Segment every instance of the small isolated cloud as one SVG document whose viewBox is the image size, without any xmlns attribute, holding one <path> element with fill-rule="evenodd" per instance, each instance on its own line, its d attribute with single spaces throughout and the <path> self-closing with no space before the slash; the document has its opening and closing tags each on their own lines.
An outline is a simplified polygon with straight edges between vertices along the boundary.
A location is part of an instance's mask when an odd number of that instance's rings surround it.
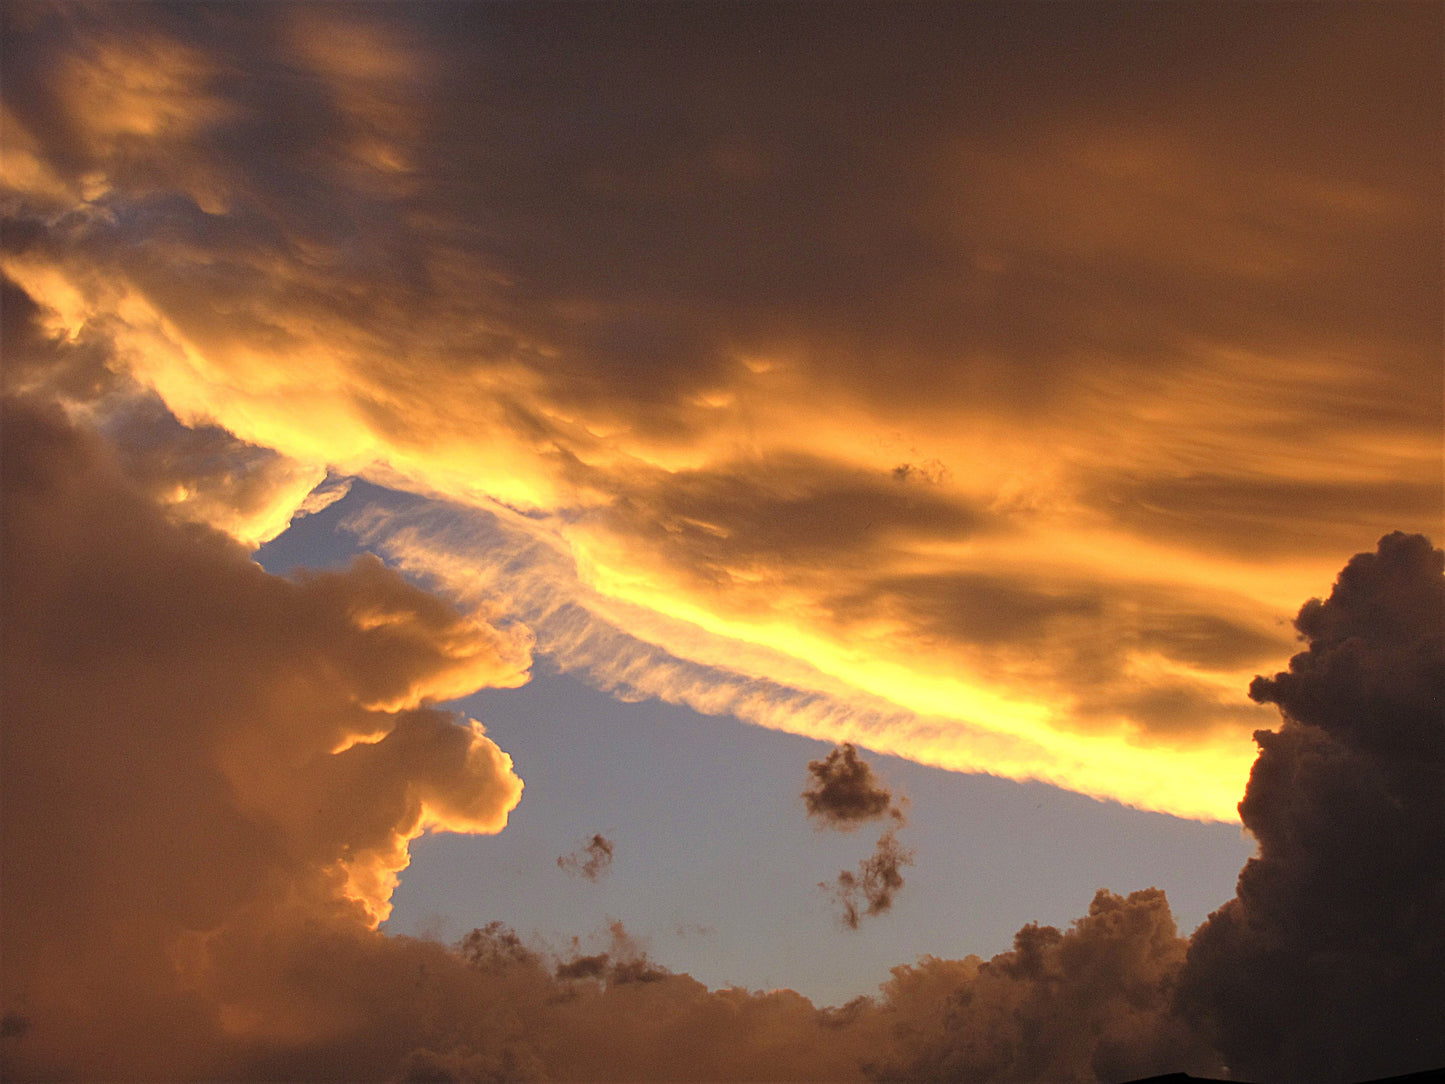
<svg viewBox="0 0 1445 1084">
<path fill-rule="evenodd" d="M 847 870 L 840 872 L 835 883 L 835 897 L 842 909 L 840 919 L 847 928 L 856 930 L 862 917 L 881 914 L 890 910 L 895 896 L 905 883 L 900 868 L 913 864 L 913 851 L 898 842 L 895 829 L 889 828 L 879 839 L 873 855 L 861 862 L 856 873 Z"/>
<path fill-rule="evenodd" d="M 570 854 L 558 857 L 556 861 L 559 868 L 572 875 L 578 875 L 594 882 L 609 869 L 613 861 L 614 845 L 612 841 L 597 832 L 581 847 Z"/>
<path fill-rule="evenodd" d="M 850 832 L 866 822 L 890 816 L 901 822 L 904 817 L 901 808 L 894 804 L 891 791 L 880 782 L 868 763 L 860 759 L 855 745 L 845 742 L 833 750 L 824 758 L 807 764 L 814 784 L 802 794 L 809 815 L 820 826 Z"/>
<path fill-rule="evenodd" d="M 826 881 L 819 886 L 832 889 L 841 910 L 840 920 L 848 929 L 857 929 L 862 917 L 885 913 L 891 908 L 894 897 L 904 884 L 901 867 L 912 864 L 914 852 L 897 842 L 897 829 L 906 823 L 902 800 L 895 802 L 892 791 L 883 784 L 851 743 L 843 743 L 822 759 L 807 764 L 814 784 L 802 794 L 809 815 L 819 827 L 851 832 L 866 822 L 890 817 L 895 823 L 879 837 L 873 854 L 860 862 L 857 871 L 842 870 L 831 885 Z"/>
</svg>

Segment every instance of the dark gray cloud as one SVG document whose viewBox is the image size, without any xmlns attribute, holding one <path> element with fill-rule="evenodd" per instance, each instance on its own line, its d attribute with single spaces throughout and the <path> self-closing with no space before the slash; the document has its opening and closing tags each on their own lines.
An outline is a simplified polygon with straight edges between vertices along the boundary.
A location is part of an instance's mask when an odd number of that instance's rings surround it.
<svg viewBox="0 0 1445 1084">
<path fill-rule="evenodd" d="M 614 843 L 599 833 L 595 835 L 576 851 L 557 858 L 557 864 L 564 872 L 577 875 L 594 882 L 611 867 L 614 854 Z"/>
<path fill-rule="evenodd" d="M 1445 1002 L 1445 695 L 1445 556 L 1422 537 L 1396 533 L 1349 561 L 1328 599 L 1309 601 L 1295 622 L 1308 645 L 1282 674 L 1254 681 L 1250 695 L 1279 707 L 1285 719 L 1279 730 L 1256 733 L 1261 750 L 1239 809 L 1246 828 L 1259 840 L 1259 853 L 1241 872 L 1236 897 L 1209 918 L 1193 940 L 1183 978 L 1184 1006 L 1202 1021 L 1228 1063 L 1241 1077 L 1279 1081 L 1350 1081 L 1445 1065 L 1445 1045 L 1438 1024 Z"/>
</svg>

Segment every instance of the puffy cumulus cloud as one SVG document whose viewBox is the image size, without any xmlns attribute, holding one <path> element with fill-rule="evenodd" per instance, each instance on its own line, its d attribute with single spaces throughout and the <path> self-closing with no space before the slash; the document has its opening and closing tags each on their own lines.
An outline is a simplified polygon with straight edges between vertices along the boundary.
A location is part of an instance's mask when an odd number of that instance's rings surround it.
<svg viewBox="0 0 1445 1084">
<path fill-rule="evenodd" d="M 525 681 L 526 643 L 461 616 L 368 557 L 347 570 L 288 581 L 266 575 L 235 543 L 208 528 L 173 521 L 129 482 L 104 446 L 70 427 L 57 410 L 6 398 L 4 425 L 4 876 L 5 1006 L 32 1023 L 18 1038 L 11 1071 L 175 1079 L 226 1072 L 215 1058 L 243 1043 L 283 1035 L 308 1019 L 290 1017 L 288 984 L 279 972 L 263 998 L 226 990 L 279 960 L 266 947 L 304 937 L 335 938 L 363 954 L 407 859 L 407 842 L 427 830 L 496 833 L 520 796 L 522 783 L 480 725 L 426 705 L 485 686 Z M 244 966 L 226 967 L 227 946 L 240 943 Z"/>
<path fill-rule="evenodd" d="M 730 705 L 793 728 L 954 767 L 1036 779 L 1181 815 L 1229 818 L 1248 764 L 1239 737 L 1262 720 L 1239 691 L 1277 641 L 1270 625 L 1384 523 L 1425 530 L 1440 452 L 1440 319 L 1439 11 L 1427 5 L 1236 9 L 1048 6 L 1024 16 L 997 5 L 594 11 L 584 8 L 76 5 L 24 4 L 6 18 L 5 271 L 46 308 L 69 386 L 104 378 L 90 354 L 155 392 L 180 422 L 280 456 L 229 481 L 248 493 L 270 478 L 280 510 L 329 469 L 468 505 L 526 510 L 623 634 L 603 680 Z M 722 676 L 673 664 L 697 655 L 759 663 Z M 255 541 L 285 519 L 279 511 L 228 528 Z M 1221 645 L 1225 626 L 1251 630 L 1254 654 Z"/>
<path fill-rule="evenodd" d="M 1445 1045 L 1438 1026 L 1445 996 L 1445 711 L 1445 555 L 1422 537 L 1393 533 L 1348 563 L 1327 599 L 1306 602 L 1295 623 L 1309 647 L 1292 659 L 1288 671 L 1255 681 L 1250 695 L 1279 707 L 1285 723 L 1276 731 L 1255 734 L 1261 750 L 1239 809 L 1245 825 L 1259 841 L 1259 853 L 1241 872 L 1236 897 L 1211 916 L 1194 937 L 1185 974 L 1186 1003 L 1208 1026 L 1228 1064 L 1242 1077 L 1284 1081 L 1347 1081 L 1445 1065 Z"/>
<path fill-rule="evenodd" d="M 871 1080 L 1026 1081 L 1121 1081 L 1166 1072 L 1211 1072 L 1219 1069 L 1214 1054 L 1169 1007 L 1187 942 L 1177 934 L 1166 896 L 1154 888 L 1119 896 L 1101 889 L 1085 915 L 1062 933 L 1052 926 L 1026 925 L 1014 938 L 1014 948 L 989 960 L 923 960 L 912 967 L 897 967 L 884 989 L 894 1028 L 894 1049 L 867 1065 Z"/>
<path fill-rule="evenodd" d="M 984 962 L 973 956 L 956 962 L 926 958 L 913 967 L 897 967 L 885 988 L 885 1016 L 892 1016 L 893 1046 L 869 1062 L 869 1079 L 881 1081 L 1121 1081 L 1167 1072 L 1207 1073 L 1219 1067 L 1210 1049 L 1171 1010 L 1173 989 L 1188 943 L 1178 935 L 1164 894 L 1151 888 L 1122 897 L 1100 889 L 1086 915 L 1065 932 L 1049 926 L 1027 925 L 1016 934 L 1014 949 Z"/>
<path fill-rule="evenodd" d="M 581 876 L 590 881 L 595 881 L 611 867 L 614 854 L 614 843 L 598 832 L 574 853 L 557 857 L 557 864 L 564 872 Z"/>
</svg>

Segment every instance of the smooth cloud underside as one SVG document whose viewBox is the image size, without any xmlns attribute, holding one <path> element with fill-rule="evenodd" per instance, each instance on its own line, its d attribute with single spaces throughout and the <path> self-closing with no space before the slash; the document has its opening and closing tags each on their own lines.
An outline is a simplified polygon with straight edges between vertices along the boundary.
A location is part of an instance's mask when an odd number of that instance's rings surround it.
<svg viewBox="0 0 1445 1084">
<path fill-rule="evenodd" d="M 541 572 L 504 560 L 516 618 L 596 683 L 957 769 L 1036 779 L 1182 816 L 1229 820 L 1248 762 L 1247 733 L 1270 720 L 1242 689 L 1291 650 L 1278 619 L 1350 553 L 1392 528 L 1429 529 L 1438 511 L 1440 405 L 1438 12 L 1427 7 L 1272 9 L 1044 8 L 1020 17 L 987 5 L 724 8 L 272 7 L 10 5 L 5 58 L 7 387 L 56 396 L 100 416 L 138 461 L 138 479 L 179 512 L 253 545 L 277 533 L 329 471 L 445 499 L 459 524 L 497 513 Z M 373 546 L 436 577 L 486 556 L 376 519 Z"/>
</svg>

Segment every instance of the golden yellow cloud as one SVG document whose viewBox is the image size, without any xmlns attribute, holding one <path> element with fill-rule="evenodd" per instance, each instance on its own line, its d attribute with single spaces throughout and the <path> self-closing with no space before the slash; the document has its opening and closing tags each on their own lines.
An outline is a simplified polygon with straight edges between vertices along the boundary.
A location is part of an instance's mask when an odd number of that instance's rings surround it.
<svg viewBox="0 0 1445 1084">
<path fill-rule="evenodd" d="M 670 13 L 674 51 L 641 50 L 619 24 L 601 26 L 549 77 L 497 34 L 453 35 L 426 21 L 307 8 L 186 36 L 149 12 L 117 13 L 43 40 L 6 117 L 25 166 L 7 178 L 25 238 L 4 256 L 4 270 L 39 303 L 53 352 L 85 344 L 192 427 L 215 426 L 276 458 L 246 523 L 178 478 L 177 503 L 252 543 L 274 534 L 310 479 L 344 473 L 517 519 L 512 537 L 559 579 L 555 589 L 637 648 L 634 662 L 575 656 L 599 681 L 955 768 L 1032 779 L 1187 816 L 1229 819 L 1262 713 L 1243 696 L 1249 677 L 1289 654 L 1288 612 L 1324 588 L 1339 560 L 1389 530 L 1439 527 L 1439 143 L 1414 16 L 1317 11 L 1299 28 L 1257 13 L 1258 35 L 1206 19 L 1214 48 L 1260 56 L 1261 64 L 1206 65 L 1176 40 L 1136 72 L 1121 38 L 1080 59 L 1083 96 L 1040 53 L 1028 105 L 989 78 L 965 80 L 944 47 L 972 16 L 938 11 L 908 28 L 910 108 L 846 33 L 819 45 L 816 62 L 756 61 L 751 18 L 718 28 L 707 13 Z M 460 543 L 410 548 L 373 524 L 373 543 L 420 572 L 450 573 L 471 551 Z M 1289 67 L 1257 51 L 1280 34 L 1300 47 Z M 75 89 L 101 82 L 100 111 L 81 117 Z M 791 692 L 738 698 L 750 678 Z M 171 57 L 165 76 L 141 74 L 142 60 Z M 1353 92 L 1333 88 L 1344 55 Z"/>
</svg>

